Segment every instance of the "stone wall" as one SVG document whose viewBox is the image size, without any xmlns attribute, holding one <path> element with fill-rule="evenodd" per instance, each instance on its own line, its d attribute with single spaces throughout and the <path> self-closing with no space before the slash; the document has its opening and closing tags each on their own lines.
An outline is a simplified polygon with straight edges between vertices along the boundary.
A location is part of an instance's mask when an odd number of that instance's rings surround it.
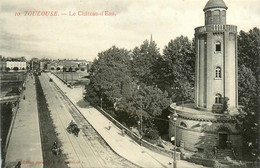
<svg viewBox="0 0 260 168">
<path fill-rule="evenodd" d="M 228 139 L 232 142 L 232 146 L 238 153 L 236 154 L 240 155 L 241 153 L 239 149 L 241 149 L 242 145 L 242 137 L 239 133 L 235 126 L 235 123 L 229 122 L 218 122 L 200 121 L 192 120 L 179 117 L 176 122 L 176 129 L 177 137 L 176 135 L 177 142 L 177 146 L 182 146 L 184 149 L 195 152 L 199 150 L 202 150 L 212 152 L 214 151 L 214 147 L 218 147 L 219 145 L 219 132 L 221 129 L 225 129 L 227 134 L 228 134 Z M 175 124 L 173 120 L 170 120 L 169 125 L 169 138 L 173 136 L 174 136 L 174 129 Z"/>
</svg>

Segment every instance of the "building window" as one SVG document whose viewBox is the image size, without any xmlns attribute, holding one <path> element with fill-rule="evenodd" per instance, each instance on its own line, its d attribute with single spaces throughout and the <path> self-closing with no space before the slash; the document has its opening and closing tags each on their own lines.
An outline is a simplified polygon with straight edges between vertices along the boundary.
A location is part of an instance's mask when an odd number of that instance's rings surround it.
<svg viewBox="0 0 260 168">
<path fill-rule="evenodd" d="M 222 11 L 222 16 L 225 17 L 226 15 L 226 11 Z"/>
<path fill-rule="evenodd" d="M 187 126 L 183 121 L 182 123 L 181 121 L 180 126 L 187 128 Z"/>
<path fill-rule="evenodd" d="M 216 42 L 216 51 L 221 51 L 221 43 L 220 42 Z"/>
<path fill-rule="evenodd" d="M 221 94 L 216 94 L 215 99 L 215 103 L 217 104 L 221 104 L 221 98 L 222 98 Z"/>
<path fill-rule="evenodd" d="M 219 67 L 217 67 L 215 73 L 216 73 L 215 76 L 217 78 L 221 78 L 221 68 Z"/>
<path fill-rule="evenodd" d="M 213 11 L 213 24 L 220 24 L 220 10 L 215 10 L 217 11 Z"/>
<path fill-rule="evenodd" d="M 209 11 L 207 12 L 206 13 L 207 16 L 206 17 L 207 21 L 206 19 L 207 23 L 208 24 L 212 24 L 212 18 L 211 11 Z"/>
<path fill-rule="evenodd" d="M 214 15 L 220 15 L 220 10 L 215 10 L 214 13 Z"/>
</svg>

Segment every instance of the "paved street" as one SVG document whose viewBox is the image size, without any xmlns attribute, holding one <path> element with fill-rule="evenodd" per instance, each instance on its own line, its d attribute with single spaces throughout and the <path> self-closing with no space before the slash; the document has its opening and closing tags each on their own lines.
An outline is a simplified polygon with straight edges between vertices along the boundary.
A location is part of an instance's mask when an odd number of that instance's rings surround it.
<svg viewBox="0 0 260 168">
<path fill-rule="evenodd" d="M 109 120 L 93 107 L 81 108 L 76 104 L 82 99 L 82 88 L 76 88 L 72 89 L 68 87 L 52 74 L 43 73 L 39 78 L 44 92 L 57 135 L 62 144 L 62 152 L 66 155 L 68 166 L 73 168 L 84 167 L 156 167 L 173 167 L 168 162 L 172 162 L 172 158 L 164 156 L 145 148 L 134 142 L 128 135 L 122 136 L 120 129 L 111 123 L 112 128 L 108 130 Z M 22 161 L 22 167 L 43 167 L 42 164 L 35 163 L 43 161 L 41 145 L 35 87 L 34 80 L 30 77 L 27 82 L 25 92 L 26 100 L 21 101 L 11 136 L 6 159 L 6 166 L 11 167 L 17 164 L 18 161 Z M 72 119 L 76 122 L 81 130 L 78 137 L 68 133 L 66 129 Z M 178 167 L 188 168 L 203 167 L 185 161 L 179 160 Z M 50 76 L 54 82 L 49 82 Z"/>
<path fill-rule="evenodd" d="M 63 97 L 60 91 L 53 82 L 49 82 L 49 78 L 46 74 L 42 74 L 40 77 L 41 84 L 47 100 L 48 106 L 56 128 L 56 132 L 58 133 L 58 138 L 61 140 L 63 153 L 67 154 L 68 160 L 65 161 L 69 163 L 69 167 L 136 167 L 135 165 L 123 158 L 114 153 L 90 125 L 83 117 L 82 115 L 78 113 L 76 109 Z M 72 134 L 69 134 L 66 129 L 72 119 L 79 125 L 79 127 L 81 130 L 78 137 L 76 137 Z"/>
<path fill-rule="evenodd" d="M 172 158 L 167 157 L 154 152 L 142 147 L 138 144 L 133 141 L 130 137 L 121 135 L 121 131 L 119 128 L 112 124 L 112 128 L 109 130 L 107 129 L 109 125 L 109 120 L 100 113 L 99 111 L 92 107 L 88 108 L 80 108 L 77 104 L 82 98 L 82 88 L 75 88 L 73 89 L 69 88 L 53 75 L 49 74 L 53 80 L 70 99 L 77 107 L 84 116 L 89 122 L 99 133 L 105 140 L 113 150 L 123 157 L 138 165 L 142 167 L 172 167 L 172 165 L 169 165 L 169 162 L 172 162 Z M 202 167 L 204 166 L 196 165 L 182 160 L 178 161 L 178 166 L 182 168 L 189 168 Z"/>
<path fill-rule="evenodd" d="M 6 156 L 6 167 L 11 167 L 16 165 L 18 161 L 22 161 L 22 167 L 32 167 L 30 168 L 39 167 L 43 167 L 43 164 L 36 164 L 36 162 L 42 162 L 41 141 L 40 136 L 39 125 L 37 105 L 36 97 L 36 93 L 34 79 L 33 77 L 28 77 L 26 85 L 27 89 L 23 92 L 26 98 L 25 100 L 21 99 L 19 109 L 16 116 L 14 123 L 13 129 L 11 134 Z"/>
</svg>

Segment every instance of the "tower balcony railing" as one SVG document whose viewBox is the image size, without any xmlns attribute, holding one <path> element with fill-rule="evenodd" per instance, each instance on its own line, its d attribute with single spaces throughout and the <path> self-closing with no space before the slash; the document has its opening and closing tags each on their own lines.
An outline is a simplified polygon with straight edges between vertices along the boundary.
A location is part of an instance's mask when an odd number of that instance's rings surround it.
<svg viewBox="0 0 260 168">
<path fill-rule="evenodd" d="M 211 32 L 219 31 L 223 32 L 224 31 L 230 31 L 236 33 L 237 31 L 237 26 L 233 25 L 205 25 L 207 26 L 203 26 L 195 28 L 195 33 Z"/>
<path fill-rule="evenodd" d="M 178 116 L 183 118 L 195 120 L 202 121 L 221 122 L 230 122 L 235 120 L 235 117 L 228 114 L 220 114 L 214 113 L 211 111 L 204 111 L 200 109 L 198 109 L 194 107 L 194 103 L 182 104 L 182 105 L 174 103 L 172 104 L 171 104 L 169 109 L 173 112 L 177 112 Z M 205 115 L 206 114 L 208 115 Z"/>
</svg>

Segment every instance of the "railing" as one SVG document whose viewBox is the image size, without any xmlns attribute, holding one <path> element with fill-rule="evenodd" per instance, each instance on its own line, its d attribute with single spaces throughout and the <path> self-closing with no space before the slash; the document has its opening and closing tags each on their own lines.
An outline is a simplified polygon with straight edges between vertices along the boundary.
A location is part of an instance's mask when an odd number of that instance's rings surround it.
<svg viewBox="0 0 260 168">
<path fill-rule="evenodd" d="M 210 121 L 227 122 L 231 122 L 235 120 L 235 117 L 232 116 L 228 114 L 221 114 L 213 113 L 210 111 L 205 111 L 199 110 L 193 107 L 178 105 L 176 105 L 181 103 L 176 102 L 178 103 L 175 103 L 171 104 L 169 109 L 173 112 L 176 111 L 179 116 L 184 118 L 189 119 L 205 121 Z M 205 115 L 206 114 L 208 115 Z"/>
<path fill-rule="evenodd" d="M 119 128 L 122 130 L 123 128 L 125 132 L 129 137 L 130 137 L 137 143 L 141 143 L 142 145 L 143 146 L 157 153 L 159 153 L 165 156 L 171 157 L 174 156 L 174 151 L 165 149 L 153 144 L 152 144 L 149 142 L 136 135 L 136 134 L 123 125 L 118 121 L 115 119 L 105 111 L 99 107 L 97 106 L 94 107 L 101 112 L 104 116 L 112 122 Z M 177 160 L 180 160 L 180 154 L 181 153 L 177 152 L 176 153 Z"/>
<path fill-rule="evenodd" d="M 212 31 L 231 31 L 236 33 L 237 31 L 237 26 L 231 25 L 206 25 L 208 26 L 203 26 L 195 28 L 195 33 L 211 32 Z"/>
</svg>

